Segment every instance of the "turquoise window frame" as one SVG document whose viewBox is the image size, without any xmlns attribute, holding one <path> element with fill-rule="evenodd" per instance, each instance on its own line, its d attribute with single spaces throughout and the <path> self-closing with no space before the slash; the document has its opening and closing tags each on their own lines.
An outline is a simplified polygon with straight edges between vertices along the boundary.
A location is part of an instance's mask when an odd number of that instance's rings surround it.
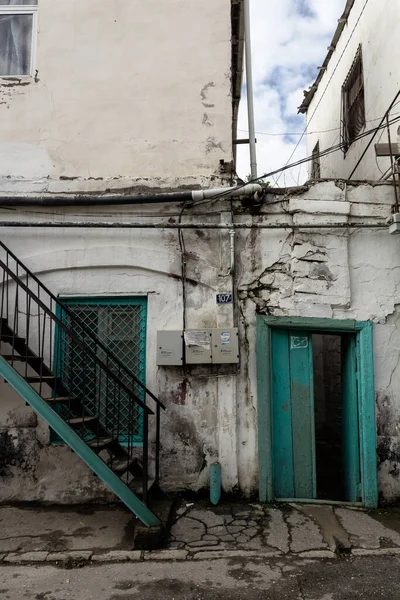
<svg viewBox="0 0 400 600">
<path fill-rule="evenodd" d="M 259 498 L 261 502 L 273 502 L 275 498 L 273 482 L 272 437 L 272 367 L 271 332 L 273 328 L 279 328 L 305 330 L 316 333 L 354 333 L 356 337 L 357 359 L 358 364 L 357 379 L 360 445 L 361 489 L 362 505 L 373 508 L 378 505 L 377 457 L 376 450 L 376 422 L 374 370 L 373 335 L 372 322 L 318 318 L 284 317 L 276 317 L 257 315 L 256 334 L 257 385 L 258 405 L 258 454 Z"/>
<path fill-rule="evenodd" d="M 60 296 L 60 301 L 66 306 L 115 306 L 141 306 L 143 310 L 141 314 L 143 319 L 142 325 L 140 328 L 140 343 L 143 350 L 142 368 L 139 376 L 143 384 L 146 385 L 146 357 L 147 321 L 147 296 L 118 296 L 114 297 L 98 296 L 92 296 L 88 297 L 82 296 L 72 296 L 64 297 Z M 56 375 L 59 375 L 61 371 L 60 367 L 62 358 L 58 351 L 58 344 L 56 343 L 59 333 L 57 324 L 54 333 L 54 362 Z M 140 424 L 139 433 L 130 445 L 134 447 L 142 447 L 143 443 L 143 411 L 139 406 L 140 416 Z M 55 445 L 61 445 L 65 442 L 51 429 L 50 438 L 50 442 Z M 61 320 L 62 316 L 62 310 L 61 305 L 57 304 L 56 311 L 57 318 Z M 127 440 L 121 436 L 119 440 L 122 445 L 127 444 Z M 146 395 L 143 394 L 142 402 L 146 402 Z"/>
</svg>

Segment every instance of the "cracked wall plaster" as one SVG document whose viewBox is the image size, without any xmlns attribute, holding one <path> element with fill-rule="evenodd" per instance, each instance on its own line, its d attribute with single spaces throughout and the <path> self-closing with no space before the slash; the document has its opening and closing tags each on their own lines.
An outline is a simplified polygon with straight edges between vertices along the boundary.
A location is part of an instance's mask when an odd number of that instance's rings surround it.
<svg viewBox="0 0 400 600">
<path fill-rule="evenodd" d="M 146 384 L 168 407 L 162 418 L 161 484 L 167 489 L 200 489 L 208 486 L 210 463 L 221 461 L 223 486 L 226 491 L 238 489 L 249 495 L 257 489 L 257 377 L 255 359 L 255 326 L 257 313 L 270 315 L 369 320 L 374 322 L 375 376 L 377 406 L 379 481 L 382 500 L 393 501 L 400 498 L 399 464 L 400 384 L 400 265 L 399 238 L 390 235 L 385 224 L 381 230 L 241 230 L 236 232 L 236 257 L 237 307 L 216 305 L 215 294 L 233 289 L 228 272 L 230 261 L 228 231 L 184 231 L 188 279 L 186 304 L 188 328 L 239 325 L 241 364 L 217 367 L 212 366 L 156 368 L 156 330 L 182 328 L 182 291 L 180 250 L 176 231 L 122 230 L 92 230 L 89 236 L 81 230 L 20 230 L 5 229 L 2 240 L 30 267 L 56 295 L 146 295 L 148 300 Z M 8 385 L 0 383 L 0 428 L 21 440 L 17 447 L 23 450 L 25 442 L 30 454 L 28 470 L 12 463 L 4 485 L 0 485 L 0 500 L 37 500 L 67 503 L 109 500 L 111 495 L 74 454 L 62 446 L 49 446 L 48 426 L 35 417 Z M 365 219 L 375 222 L 369 215 L 381 196 L 386 218 L 390 213 L 391 186 L 339 187 L 324 183 L 294 194 L 290 203 L 301 202 L 303 218 L 316 223 L 328 217 L 333 220 L 353 217 L 335 212 L 337 204 L 344 205 L 343 193 L 352 206 L 360 206 Z M 269 205 L 268 199 L 257 214 L 250 215 L 240 202 L 234 203 L 235 220 L 245 222 L 290 222 L 292 215 L 285 200 Z M 226 204 L 209 206 L 204 218 L 204 207 L 192 208 L 185 220 L 227 221 Z M 118 219 L 143 219 L 143 207 L 117 207 Z M 170 206 L 147 209 L 158 221 L 161 214 L 174 215 Z M 314 214 L 314 202 L 323 198 L 328 215 Z M 69 220 L 80 208 L 51 211 Z M 85 207 L 81 215 L 92 220 L 97 209 Z M 97 217 L 108 219 L 112 211 L 102 208 Z M 21 218 L 32 220 L 36 215 L 21 212 Z"/>
</svg>

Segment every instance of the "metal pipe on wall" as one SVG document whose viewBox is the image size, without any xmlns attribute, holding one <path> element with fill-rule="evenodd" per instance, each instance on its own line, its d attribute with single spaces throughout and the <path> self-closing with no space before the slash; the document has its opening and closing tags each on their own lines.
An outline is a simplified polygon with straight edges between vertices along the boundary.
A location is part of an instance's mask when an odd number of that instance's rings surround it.
<svg viewBox="0 0 400 600">
<path fill-rule="evenodd" d="M 246 72 L 247 105 L 248 115 L 249 140 L 251 180 L 255 180 L 257 177 L 257 168 L 256 147 L 255 130 L 254 107 L 253 85 L 252 62 L 251 37 L 250 0 L 243 0 L 244 8 L 245 50 Z"/>
</svg>

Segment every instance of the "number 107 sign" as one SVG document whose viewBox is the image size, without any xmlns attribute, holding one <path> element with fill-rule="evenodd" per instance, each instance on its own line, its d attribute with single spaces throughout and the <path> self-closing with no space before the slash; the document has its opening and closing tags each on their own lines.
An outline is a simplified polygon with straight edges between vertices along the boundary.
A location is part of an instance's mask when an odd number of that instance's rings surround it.
<svg viewBox="0 0 400 600">
<path fill-rule="evenodd" d="M 217 304 L 225 304 L 232 303 L 233 301 L 233 294 L 231 293 L 222 293 L 216 295 L 216 300 Z"/>
</svg>

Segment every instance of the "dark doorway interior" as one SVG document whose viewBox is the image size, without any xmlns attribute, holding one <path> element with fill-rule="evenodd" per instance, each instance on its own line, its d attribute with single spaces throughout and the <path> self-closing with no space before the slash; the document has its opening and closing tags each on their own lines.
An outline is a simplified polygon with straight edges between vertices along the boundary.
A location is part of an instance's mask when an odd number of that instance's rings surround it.
<svg viewBox="0 0 400 600">
<path fill-rule="evenodd" d="M 342 440 L 342 340 L 340 335 L 313 334 L 314 391 L 316 462 L 317 498 L 325 500 L 345 500 L 345 494 L 342 467 L 342 457 L 343 453 Z"/>
</svg>

